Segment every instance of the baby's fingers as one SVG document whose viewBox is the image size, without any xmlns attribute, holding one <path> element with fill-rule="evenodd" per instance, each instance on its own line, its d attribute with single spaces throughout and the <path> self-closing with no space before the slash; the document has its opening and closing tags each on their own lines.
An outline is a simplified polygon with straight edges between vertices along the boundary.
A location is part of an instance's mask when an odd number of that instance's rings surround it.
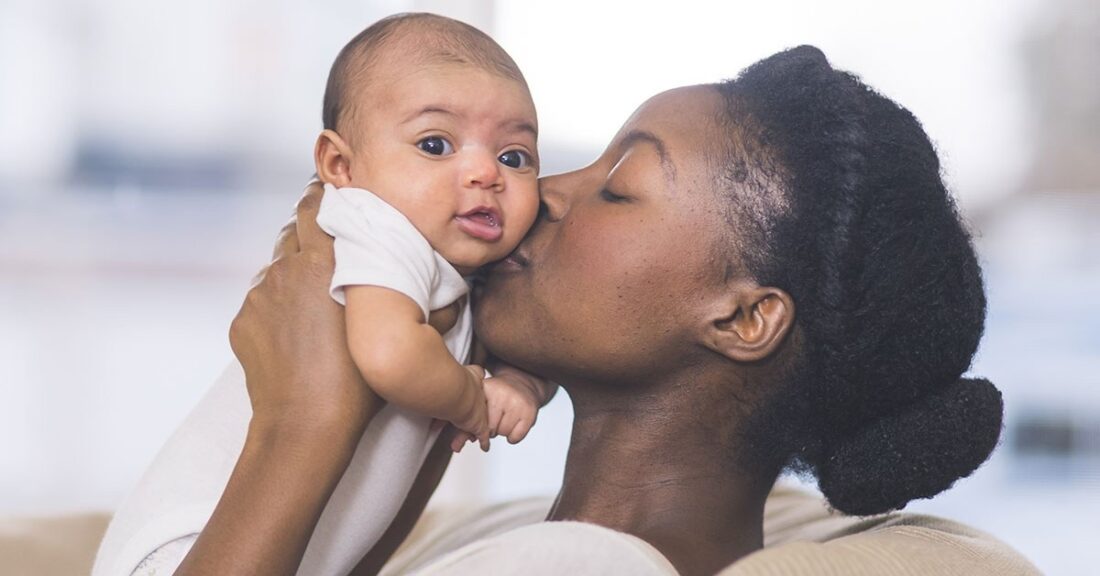
<svg viewBox="0 0 1100 576">
<path fill-rule="evenodd" d="M 474 436 L 464 431 L 457 431 L 451 441 L 450 446 L 453 452 L 458 453 L 460 452 L 467 442 L 474 440 Z"/>
<path fill-rule="evenodd" d="M 498 402 L 493 402 L 491 395 L 488 404 L 488 416 L 489 436 L 490 438 L 495 437 L 502 432 L 503 426 L 502 420 L 505 416 L 505 412 Z"/>
<path fill-rule="evenodd" d="M 516 444 L 524 439 L 530 430 L 535 421 L 521 418 L 506 435 L 507 439 L 510 444 Z"/>
<path fill-rule="evenodd" d="M 484 433 L 479 436 L 478 440 L 481 448 L 483 452 L 488 452 L 490 445 L 490 436 L 487 428 Z"/>
</svg>

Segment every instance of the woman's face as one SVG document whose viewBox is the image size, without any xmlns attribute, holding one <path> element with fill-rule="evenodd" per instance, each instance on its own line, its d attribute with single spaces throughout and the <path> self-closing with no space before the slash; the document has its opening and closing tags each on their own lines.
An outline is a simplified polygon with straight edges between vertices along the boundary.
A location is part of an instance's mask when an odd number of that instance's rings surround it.
<svg viewBox="0 0 1100 576">
<path fill-rule="evenodd" d="M 714 159 L 728 137 L 718 126 L 723 99 L 713 87 L 695 86 L 665 92 L 647 101 L 629 119 L 600 158 L 584 169 L 540 180 L 543 213 L 518 249 L 490 272 L 476 309 L 477 333 L 488 348 L 503 359 L 567 385 L 570 381 L 605 382 L 653 380 L 689 363 L 703 349 L 695 343 L 710 293 L 722 287 L 726 260 L 721 240 L 730 238 L 707 158 Z"/>
</svg>

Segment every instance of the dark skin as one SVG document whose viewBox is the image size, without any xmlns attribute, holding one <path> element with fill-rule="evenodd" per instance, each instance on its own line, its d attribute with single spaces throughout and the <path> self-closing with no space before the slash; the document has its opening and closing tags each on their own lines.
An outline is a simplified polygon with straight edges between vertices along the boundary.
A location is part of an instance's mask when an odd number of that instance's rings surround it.
<svg viewBox="0 0 1100 576">
<path fill-rule="evenodd" d="M 711 87 L 681 88 L 656 96 L 636 111 L 597 162 L 579 171 L 542 180 L 544 214 L 515 253 L 492 271 L 475 307 L 478 334 L 488 349 L 504 360 L 562 384 L 574 402 L 575 420 L 563 486 L 548 520 L 581 520 L 635 535 L 655 546 L 684 576 L 711 574 L 762 546 L 763 506 L 776 473 L 736 467 L 738 423 L 775 381 L 773 364 L 784 354 L 796 309 L 784 291 L 759 285 L 742 273 L 727 274 L 726 256 L 738 239 L 721 212 L 707 156 L 728 137 L 715 122 L 723 102 Z M 322 509 L 352 456 L 357 440 L 382 404 L 363 384 L 346 351 L 342 312 L 327 294 L 332 268 L 331 240 L 314 223 L 321 190 L 311 186 L 281 238 L 274 261 L 249 294 L 231 329 L 232 347 L 245 369 L 254 414 L 245 448 L 214 515 L 177 574 L 294 574 Z M 398 519 L 355 573 L 375 573 L 409 531 L 447 464 L 449 434 L 442 435 Z"/>
<path fill-rule="evenodd" d="M 743 275 L 726 280 L 724 266 L 716 264 L 714 246 L 727 245 L 728 225 L 715 208 L 709 168 L 699 149 L 724 138 L 712 121 L 723 103 L 709 87 L 692 87 L 665 93 L 650 100 L 627 122 L 603 156 L 583 170 L 543 180 L 544 216 L 517 251 L 489 277 L 477 310 L 477 330 L 486 346 L 509 361 L 559 382 L 574 400 L 575 420 L 563 486 L 549 519 L 589 521 L 639 536 L 654 545 L 684 574 L 711 574 L 762 545 L 762 507 L 775 477 L 746 474 L 734 465 L 730 415 L 738 413 L 737 399 L 756 395 L 732 383 L 768 385 L 756 365 L 778 352 L 792 324 L 794 304 L 781 290 L 758 286 Z"/>
</svg>

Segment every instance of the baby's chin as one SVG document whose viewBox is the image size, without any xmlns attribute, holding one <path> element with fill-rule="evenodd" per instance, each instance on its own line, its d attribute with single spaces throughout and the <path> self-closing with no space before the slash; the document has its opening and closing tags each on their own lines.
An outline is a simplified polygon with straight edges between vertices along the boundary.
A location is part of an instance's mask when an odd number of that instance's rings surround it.
<svg viewBox="0 0 1100 576">
<path fill-rule="evenodd" d="M 489 255 L 472 257 L 451 256 L 447 254 L 442 254 L 445 259 L 463 276 L 469 276 L 473 275 L 482 268 L 505 258 L 509 252 L 498 255 L 495 253 Z"/>
</svg>

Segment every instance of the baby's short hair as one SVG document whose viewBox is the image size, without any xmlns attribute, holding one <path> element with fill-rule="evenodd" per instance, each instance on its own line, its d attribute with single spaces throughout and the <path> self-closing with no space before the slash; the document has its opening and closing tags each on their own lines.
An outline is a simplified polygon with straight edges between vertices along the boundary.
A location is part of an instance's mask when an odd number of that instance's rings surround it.
<svg viewBox="0 0 1100 576">
<path fill-rule="evenodd" d="M 412 57 L 417 64 L 456 64 L 471 65 L 516 81 L 527 88 L 526 82 L 519 68 L 506 51 L 485 33 L 465 23 L 431 13 L 402 13 L 383 18 L 356 35 L 339 53 L 330 70 L 323 101 L 322 120 L 325 129 L 337 130 L 338 123 L 349 113 L 355 114 L 353 100 L 349 95 L 356 87 L 360 89 L 367 84 L 371 70 L 383 55 L 388 45 L 413 33 L 423 33 L 425 37 L 404 54 Z"/>
</svg>

